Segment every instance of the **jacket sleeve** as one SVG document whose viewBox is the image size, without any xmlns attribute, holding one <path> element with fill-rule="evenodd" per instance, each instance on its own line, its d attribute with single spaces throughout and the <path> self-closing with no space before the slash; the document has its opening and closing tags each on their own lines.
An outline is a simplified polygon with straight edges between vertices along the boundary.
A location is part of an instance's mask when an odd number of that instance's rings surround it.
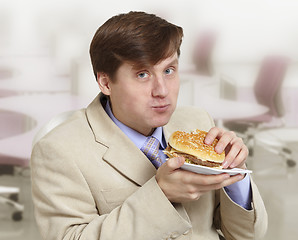
<svg viewBox="0 0 298 240">
<path fill-rule="evenodd" d="M 41 141 L 34 146 L 31 160 L 32 182 L 32 192 L 35 209 L 36 220 L 43 238 L 49 240 L 69 239 L 93 240 L 97 239 L 104 240 L 119 240 L 123 239 L 138 240 L 166 239 L 173 234 L 181 235 L 192 227 L 186 217 L 179 214 L 179 207 L 174 207 L 165 196 L 159 187 L 154 176 L 152 178 L 128 197 L 122 204 L 106 214 L 100 214 L 98 208 L 97 204 L 85 178 L 76 163 L 70 159 L 67 152 L 57 151 L 57 143 L 50 144 L 45 141 Z"/>
<path fill-rule="evenodd" d="M 253 210 L 246 210 L 234 202 L 232 200 L 223 188 L 215 192 L 215 198 L 214 223 L 215 227 L 223 233 L 226 240 L 245 240 L 260 239 L 264 236 L 267 229 L 267 213 L 264 204 L 257 187 L 254 183 L 252 179 L 251 178 L 252 202 Z M 185 119 L 194 119 L 194 123 L 187 126 L 186 131 L 193 130 L 196 126 L 203 130 L 207 131 L 211 128 L 215 126 L 215 124 L 211 116 L 203 110 L 199 111 L 194 107 L 187 108 L 183 108 L 183 111 L 179 112 L 176 116 L 181 127 L 185 127 Z M 187 115 L 191 113 L 191 116 Z"/>
<path fill-rule="evenodd" d="M 262 199 L 257 187 L 251 178 L 252 202 L 252 210 L 247 210 L 239 205 L 233 202 L 223 188 L 217 191 L 217 207 L 215 211 L 215 226 L 220 229 L 223 234 L 227 240 L 236 240 L 261 239 L 265 234 L 267 229 L 268 219 L 266 210 Z"/>
</svg>

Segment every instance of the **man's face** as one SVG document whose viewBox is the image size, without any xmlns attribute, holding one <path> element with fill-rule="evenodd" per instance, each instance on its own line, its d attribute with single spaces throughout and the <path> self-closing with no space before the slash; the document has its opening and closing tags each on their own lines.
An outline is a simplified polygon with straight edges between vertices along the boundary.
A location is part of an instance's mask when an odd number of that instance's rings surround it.
<svg viewBox="0 0 298 240">
<path fill-rule="evenodd" d="M 135 69 L 133 65 L 127 63 L 123 63 L 115 74 L 114 82 L 108 81 L 109 90 L 108 93 L 103 92 L 110 96 L 113 114 L 121 122 L 144 135 L 150 135 L 154 128 L 165 125 L 169 120 L 176 106 L 179 89 L 178 60 L 177 54 L 174 55 L 161 61 L 155 65 L 151 67 L 143 69 Z"/>
</svg>

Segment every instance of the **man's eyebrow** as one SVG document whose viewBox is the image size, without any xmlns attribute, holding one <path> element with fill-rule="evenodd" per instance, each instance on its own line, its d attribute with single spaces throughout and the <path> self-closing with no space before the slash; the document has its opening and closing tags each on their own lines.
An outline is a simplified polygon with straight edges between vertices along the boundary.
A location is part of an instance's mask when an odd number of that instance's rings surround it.
<svg viewBox="0 0 298 240">
<path fill-rule="evenodd" d="M 144 70 L 148 68 L 149 68 L 149 66 L 143 65 L 137 65 L 133 64 L 132 66 L 132 70 L 135 71 L 139 71 Z"/>
<path fill-rule="evenodd" d="M 128 63 L 132 66 L 132 70 L 137 71 L 143 70 L 148 68 L 152 67 L 152 66 L 148 64 L 147 66 L 146 64 L 144 65 L 133 63 Z M 178 65 L 179 61 L 178 62 L 178 58 L 177 58 L 173 60 L 167 64 L 166 65 L 166 66 L 177 65 Z"/>
</svg>

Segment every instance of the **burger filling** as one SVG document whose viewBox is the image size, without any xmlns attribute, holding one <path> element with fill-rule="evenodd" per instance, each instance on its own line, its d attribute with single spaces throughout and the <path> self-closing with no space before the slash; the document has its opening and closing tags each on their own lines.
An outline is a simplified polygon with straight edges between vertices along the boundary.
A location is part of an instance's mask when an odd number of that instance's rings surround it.
<svg viewBox="0 0 298 240">
<path fill-rule="evenodd" d="M 210 167 L 220 167 L 221 165 L 221 163 L 213 162 L 207 160 L 205 161 L 198 158 L 194 156 L 184 153 L 177 152 L 177 155 L 184 157 L 186 162 L 189 163 L 199 165 Z"/>
<path fill-rule="evenodd" d="M 221 167 L 221 163 L 214 162 L 206 160 L 202 160 L 192 155 L 185 153 L 184 153 L 177 151 L 173 148 L 168 145 L 166 149 L 165 148 L 165 152 L 168 156 L 172 157 L 176 156 L 180 156 L 185 158 L 185 162 L 197 165 L 200 165 L 208 167 Z"/>
</svg>

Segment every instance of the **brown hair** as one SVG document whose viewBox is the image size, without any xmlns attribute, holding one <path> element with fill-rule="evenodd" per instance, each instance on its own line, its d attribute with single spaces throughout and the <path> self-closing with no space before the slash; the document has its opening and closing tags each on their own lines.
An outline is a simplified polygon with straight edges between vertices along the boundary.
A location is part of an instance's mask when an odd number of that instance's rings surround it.
<svg viewBox="0 0 298 240">
<path fill-rule="evenodd" d="M 148 14 L 144 12 L 128 12 L 130 13 L 117 15 L 106 21 L 96 32 L 92 40 L 90 47 L 90 55 L 94 73 L 97 79 L 97 72 L 103 72 L 109 75 L 112 80 L 115 73 L 124 61 L 133 63 L 137 66 L 134 67 L 143 67 L 148 65 L 154 65 L 161 60 L 171 56 L 176 52 L 180 56 L 180 47 L 183 35 L 183 31 L 181 27 L 174 25 L 159 17 L 153 14 Z"/>
</svg>

